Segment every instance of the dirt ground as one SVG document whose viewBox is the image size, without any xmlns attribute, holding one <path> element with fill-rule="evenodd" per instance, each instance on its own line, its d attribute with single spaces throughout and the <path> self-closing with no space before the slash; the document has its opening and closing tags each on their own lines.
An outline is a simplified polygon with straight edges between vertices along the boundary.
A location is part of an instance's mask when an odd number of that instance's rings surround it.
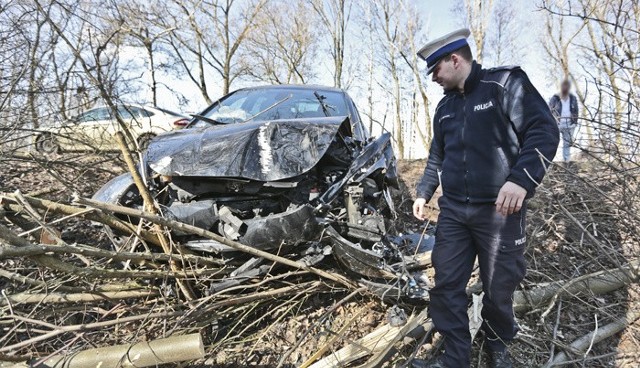
<svg viewBox="0 0 640 368">
<path fill-rule="evenodd" d="M 387 310 L 392 307 L 367 294 L 352 295 L 335 309 L 336 303 L 349 295 L 345 290 L 323 289 L 308 296 L 292 300 L 275 300 L 271 306 L 257 311 L 239 311 L 236 320 L 220 321 L 218 326 L 203 327 L 207 340 L 207 358 L 196 366 L 276 366 L 281 358 L 288 365 L 298 366 L 323 347 L 329 352 L 356 340 L 385 322 Z M 604 191 L 613 192 L 616 185 L 604 177 L 588 180 L 582 179 L 595 171 L 588 163 L 582 163 L 569 171 L 562 169 L 552 170 L 530 205 L 528 225 L 529 241 L 527 256 L 529 267 L 527 276 L 521 287 L 525 289 L 555 280 L 571 279 L 593 272 L 615 267 L 638 254 L 638 245 L 630 230 L 617 220 L 615 209 L 610 204 L 592 200 L 589 194 L 594 184 Z M 578 298 L 561 298 L 548 306 L 548 310 L 535 310 L 517 316 L 522 331 L 511 349 L 518 365 L 536 367 L 544 365 L 550 356 L 579 337 L 624 315 L 628 310 L 638 307 L 637 284 L 605 295 L 582 295 Z M 1 158 L 0 163 L 0 192 L 12 192 L 16 190 L 50 199 L 68 201 L 73 193 L 88 197 L 110 178 L 124 171 L 122 167 L 112 156 L 77 155 L 62 157 L 52 161 L 24 156 Z M 592 346 L 588 357 L 575 356 L 575 365 L 587 367 L 640 367 L 639 343 L 640 323 L 636 322 L 623 332 Z M 425 160 L 399 161 L 402 188 L 399 198 L 397 221 L 407 230 L 421 232 L 424 224 L 412 218 L 410 212 L 416 183 L 424 168 Z M 104 245 L 109 241 L 100 229 L 83 220 L 73 219 L 58 225 L 63 240 L 69 243 Z M 574 210 L 579 223 L 589 226 L 601 243 L 595 243 L 584 238 L 584 230 L 559 210 L 560 206 Z M 409 340 L 404 348 L 396 353 L 385 366 L 398 366 L 418 347 Z M 474 365 L 485 368 L 486 360 L 482 353 L 482 338 L 477 338 L 474 347 Z M 431 200 L 430 221 L 435 222 L 437 218 L 436 200 Z M 406 312 L 419 311 L 422 306 L 403 306 Z M 8 281 L 0 278 L 0 288 L 8 287 Z M 422 347 L 419 356 L 428 349 Z"/>
</svg>

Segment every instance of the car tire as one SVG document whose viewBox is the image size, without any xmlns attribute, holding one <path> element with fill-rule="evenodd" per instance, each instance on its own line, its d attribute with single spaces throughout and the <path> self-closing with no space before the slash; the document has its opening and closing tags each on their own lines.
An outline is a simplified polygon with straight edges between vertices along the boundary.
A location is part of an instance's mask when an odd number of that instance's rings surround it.
<svg viewBox="0 0 640 368">
<path fill-rule="evenodd" d="M 60 152 L 60 147 L 56 139 L 53 134 L 43 134 L 36 137 L 35 147 L 37 152 L 45 154 L 55 154 Z"/>
<path fill-rule="evenodd" d="M 141 152 L 145 151 L 147 149 L 150 142 L 156 135 L 152 133 L 146 133 L 141 135 L 138 139 L 138 147 Z"/>
</svg>

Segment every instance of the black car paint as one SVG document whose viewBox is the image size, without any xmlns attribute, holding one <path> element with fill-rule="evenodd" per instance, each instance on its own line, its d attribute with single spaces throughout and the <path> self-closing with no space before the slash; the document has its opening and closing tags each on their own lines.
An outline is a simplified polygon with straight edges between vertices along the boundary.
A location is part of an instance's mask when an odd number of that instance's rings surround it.
<svg viewBox="0 0 640 368">
<path fill-rule="evenodd" d="M 344 94 L 352 116 L 260 121 L 229 124 L 214 124 L 204 127 L 191 126 L 186 129 L 161 135 L 151 142 L 141 165 L 152 190 L 162 204 L 165 215 L 177 220 L 212 229 L 222 235 L 254 247 L 267 250 L 284 249 L 316 249 L 321 242 L 329 244 L 336 258 L 351 271 L 365 276 L 386 278 L 398 275 L 399 269 L 388 266 L 398 262 L 404 264 L 403 256 L 397 246 L 398 239 L 387 236 L 384 223 L 395 211 L 390 192 L 398 186 L 395 158 L 390 135 L 386 133 L 375 139 L 368 135 L 350 98 Z M 130 175 L 125 174 L 109 182 L 94 195 L 94 199 L 131 206 L 140 205 L 136 201 L 137 192 Z M 191 249 L 216 253 L 232 251 L 217 242 L 187 238 L 182 242 Z"/>
</svg>

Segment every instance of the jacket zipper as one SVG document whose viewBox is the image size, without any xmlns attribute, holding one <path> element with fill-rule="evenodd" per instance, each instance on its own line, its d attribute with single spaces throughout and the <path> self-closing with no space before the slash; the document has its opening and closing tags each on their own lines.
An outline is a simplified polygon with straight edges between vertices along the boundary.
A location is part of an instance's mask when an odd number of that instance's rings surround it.
<svg viewBox="0 0 640 368">
<path fill-rule="evenodd" d="M 467 204 L 470 200 L 467 179 L 468 169 L 467 171 L 466 153 L 465 136 L 464 136 L 466 124 L 466 97 L 464 93 L 462 93 L 463 103 L 463 125 L 461 131 L 461 135 L 463 154 L 464 183 L 466 199 Z"/>
</svg>

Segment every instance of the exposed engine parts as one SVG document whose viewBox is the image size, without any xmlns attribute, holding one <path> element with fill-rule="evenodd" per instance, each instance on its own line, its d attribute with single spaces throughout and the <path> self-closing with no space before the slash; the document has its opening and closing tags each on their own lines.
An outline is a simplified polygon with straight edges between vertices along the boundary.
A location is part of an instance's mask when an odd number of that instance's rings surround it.
<svg viewBox="0 0 640 368">
<path fill-rule="evenodd" d="M 365 141 L 356 141 L 350 135 L 350 120 L 342 116 L 304 121 L 286 120 L 267 122 L 261 121 L 204 129 L 186 129 L 161 137 L 150 144 L 142 168 L 151 190 L 166 217 L 213 231 L 226 238 L 264 250 L 277 251 L 309 264 L 317 264 L 332 256 L 350 273 L 366 277 L 375 285 L 395 279 L 395 292 L 384 291 L 381 296 L 386 297 L 392 295 L 422 298 L 425 294 L 410 271 L 417 251 L 425 251 L 424 244 L 418 249 L 414 238 L 388 233 L 389 225 L 396 214 L 391 192 L 397 188 L 396 167 L 389 134 Z M 95 195 L 94 199 L 135 207 L 141 206 L 141 201 L 130 176 L 124 175 L 111 181 Z M 230 248 L 217 242 L 174 234 L 174 238 L 191 250 L 217 254 L 233 253 Z M 249 260 L 220 285 L 212 285 L 212 291 L 234 284 L 239 278 L 252 277 L 262 272 L 258 261 Z"/>
</svg>

